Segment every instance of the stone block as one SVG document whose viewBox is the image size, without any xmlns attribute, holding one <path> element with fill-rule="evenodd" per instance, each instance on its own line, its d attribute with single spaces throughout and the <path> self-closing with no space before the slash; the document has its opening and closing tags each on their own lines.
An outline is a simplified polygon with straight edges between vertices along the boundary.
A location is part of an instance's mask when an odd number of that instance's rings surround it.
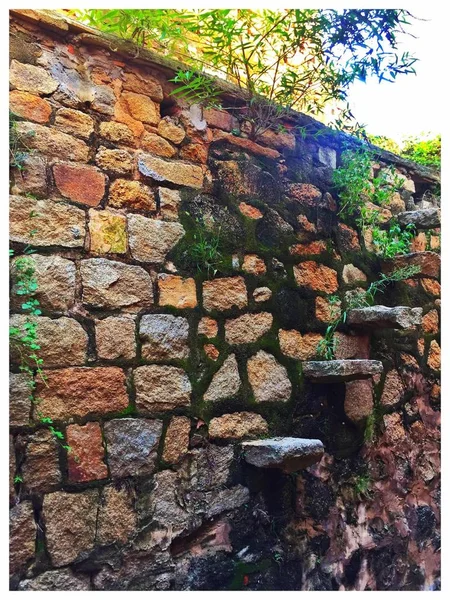
<svg viewBox="0 0 450 600">
<path fill-rule="evenodd" d="M 142 316 L 139 326 L 139 334 L 142 344 L 142 349 L 141 353 L 144 360 L 154 361 L 179 360 L 183 360 L 187 358 L 189 354 L 188 338 L 189 334 L 189 325 L 187 319 L 167 314 L 152 314 Z"/>
<path fill-rule="evenodd" d="M 197 307 L 196 287 L 194 278 L 184 278 L 179 276 L 163 273 L 158 274 L 159 306 L 171 306 L 180 309 L 193 308 Z"/>
<path fill-rule="evenodd" d="M 109 190 L 108 205 L 115 208 L 123 208 L 131 210 L 135 210 L 152 211 L 156 210 L 156 203 L 154 197 L 153 191 L 147 186 L 138 181 L 131 181 L 123 179 L 116 179 L 111 185 Z"/>
<path fill-rule="evenodd" d="M 264 435 L 268 433 L 268 425 L 265 419 L 259 414 L 248 412 L 238 412 L 223 415 L 210 420 L 208 431 L 211 438 L 230 440 L 240 439 Z"/>
<path fill-rule="evenodd" d="M 15 90 L 10 92 L 9 101 L 9 108 L 12 113 L 28 121 L 34 121 L 38 123 L 46 123 L 49 121 L 52 111 L 50 103 L 43 99 L 27 92 Z"/>
<path fill-rule="evenodd" d="M 305 261 L 293 267 L 295 280 L 298 286 L 306 288 L 315 291 L 325 292 L 331 294 L 337 291 L 338 287 L 337 275 L 336 271 L 326 266 L 313 261 Z"/>
<path fill-rule="evenodd" d="M 341 360 L 319 361 L 305 361 L 303 364 L 303 376 L 307 379 L 317 383 L 328 383 L 343 382 L 361 379 L 366 379 L 383 372 L 383 366 L 380 361 L 372 360 Z"/>
<path fill-rule="evenodd" d="M 174 366 L 156 365 L 147 365 L 138 367 L 134 371 L 134 383 L 136 391 L 136 407 L 138 411 L 149 412 L 156 412 L 160 410 L 171 410 L 180 406 L 189 406 L 191 397 L 191 384 L 187 375 L 184 370 Z"/>
<path fill-rule="evenodd" d="M 56 185 L 60 193 L 66 198 L 74 202 L 89 206 L 98 206 L 104 195 L 105 191 L 105 176 L 100 170 L 92 166 L 63 163 L 58 163 L 53 166 L 53 173 Z"/>
<path fill-rule="evenodd" d="M 167 254 L 180 240 L 184 235 L 185 231 L 183 227 L 180 223 L 173 222 L 167 222 L 155 219 L 150 219 L 141 215 L 133 214 L 127 216 L 128 221 L 129 243 L 131 253 L 134 258 L 139 261 L 160 264 L 164 262 Z"/>
<path fill-rule="evenodd" d="M 90 251 L 94 254 L 105 254 L 109 253 L 122 254 L 126 253 L 127 249 L 126 217 L 123 215 L 104 210 L 97 210 L 89 209 L 89 216 Z"/>
<path fill-rule="evenodd" d="M 60 132 L 56 127 L 47 127 L 39 124 L 23 121 L 25 122 L 18 122 L 16 126 L 17 133 L 29 150 L 34 150 L 63 161 L 72 161 L 84 163 L 88 161 L 89 157 L 89 147 L 85 142 L 67 134 Z"/>
<path fill-rule="evenodd" d="M 70 483 L 77 483 L 104 479 L 108 477 L 108 472 L 107 467 L 104 461 L 105 457 L 105 451 L 103 445 L 101 428 L 99 423 L 95 422 L 89 422 L 82 426 L 74 424 L 67 427 L 66 434 L 67 444 L 71 449 L 68 453 L 67 459 L 68 465 L 68 478 Z"/>
<path fill-rule="evenodd" d="M 232 354 L 226 358 L 223 364 L 214 375 L 210 384 L 204 396 L 204 400 L 208 402 L 213 402 L 235 396 L 239 391 L 241 384 L 236 358 L 234 354 Z"/>
<path fill-rule="evenodd" d="M 272 314 L 265 312 L 259 313 L 248 313 L 234 319 L 228 319 L 225 323 L 225 338 L 226 342 L 232 345 L 241 344 L 254 343 L 269 331 L 272 326 L 273 320 Z"/>
<path fill-rule="evenodd" d="M 290 473 L 298 471 L 319 462 L 324 452 L 324 447 L 322 441 L 315 439 L 307 439 L 288 437 L 277 437 L 251 441 L 241 443 L 245 461 L 255 466 L 262 468 L 276 468 L 281 470 L 285 473 Z"/>
<path fill-rule="evenodd" d="M 57 110 L 55 120 L 55 126 L 65 133 L 72 135 L 78 136 L 84 139 L 88 139 L 94 130 L 94 120 L 88 115 L 80 111 L 69 108 L 61 108 Z"/>
<path fill-rule="evenodd" d="M 199 188 L 203 187 L 203 180 L 204 174 L 203 169 L 199 166 L 186 163 L 179 161 L 167 161 L 161 158 L 153 156 L 149 154 L 140 154 L 138 158 L 138 170 L 144 177 L 148 177 L 159 182 L 167 182 L 186 187 Z"/>
<path fill-rule="evenodd" d="M 133 317 L 119 315 L 121 316 L 111 316 L 96 322 L 95 327 L 96 346 L 98 357 L 105 360 L 131 360 L 136 356 L 135 321 Z"/>
<path fill-rule="evenodd" d="M 287 374 L 286 368 L 276 361 L 274 356 L 262 350 L 260 350 L 257 354 L 249 359 L 247 364 L 248 378 L 257 402 L 287 402 L 290 398 L 292 386 Z"/>
<path fill-rule="evenodd" d="M 26 446 L 24 456 L 24 461 L 21 467 L 21 474 L 23 478 L 23 484 L 25 492 L 33 494 L 49 492 L 60 486 L 62 479 L 59 464 L 58 447 L 58 443 L 50 431 L 46 429 L 42 429 L 37 431 L 24 440 Z"/>
<path fill-rule="evenodd" d="M 126 150 L 120 149 L 109 149 L 101 146 L 96 155 L 96 164 L 103 170 L 112 175 L 130 175 L 133 170 L 133 164 L 131 155 Z"/>
<path fill-rule="evenodd" d="M 170 422 L 166 433 L 162 458 L 167 463 L 175 464 L 179 462 L 188 451 L 191 422 L 188 417 L 180 416 L 173 416 Z"/>
<path fill-rule="evenodd" d="M 232 277 L 215 279 L 211 281 L 205 281 L 203 284 L 203 306 L 206 311 L 224 311 L 232 308 L 235 306 L 241 309 L 247 306 L 247 290 L 244 279 L 240 276 L 236 277 Z"/>
<path fill-rule="evenodd" d="M 47 95 L 53 93 L 58 87 L 58 83 L 43 67 L 20 63 L 13 58 L 10 68 L 10 85 L 17 90 L 35 93 L 42 95 Z"/>
<path fill-rule="evenodd" d="M 36 535 L 36 527 L 33 506 L 30 501 L 26 500 L 17 504 L 10 510 L 9 517 L 9 533 L 10 537 L 9 554 L 10 575 L 17 575 L 25 572 L 27 567 L 31 562 L 35 555 Z"/>
</svg>

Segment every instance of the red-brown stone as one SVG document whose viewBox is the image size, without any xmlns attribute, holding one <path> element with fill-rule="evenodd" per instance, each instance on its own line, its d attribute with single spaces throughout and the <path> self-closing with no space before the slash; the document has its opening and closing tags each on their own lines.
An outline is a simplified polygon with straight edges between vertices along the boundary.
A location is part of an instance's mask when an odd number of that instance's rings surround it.
<svg viewBox="0 0 450 600">
<path fill-rule="evenodd" d="M 59 163 L 53 166 L 53 172 L 56 185 L 61 194 L 73 201 L 90 206 L 96 206 L 100 203 L 105 191 L 105 177 L 103 173 L 95 167 L 83 165 L 75 165 L 63 163 Z"/>
<path fill-rule="evenodd" d="M 70 448 L 68 455 L 68 477 L 71 482 L 82 482 L 103 479 L 108 476 L 107 466 L 104 461 L 104 450 L 100 425 L 96 422 L 90 422 L 83 426 L 77 425 L 71 425 L 67 427 L 67 443 Z"/>
<path fill-rule="evenodd" d="M 10 109 L 12 113 L 25 119 L 30 121 L 34 121 L 40 123 L 48 123 L 52 110 L 51 106 L 48 101 L 27 92 L 15 90 L 10 92 Z"/>
</svg>

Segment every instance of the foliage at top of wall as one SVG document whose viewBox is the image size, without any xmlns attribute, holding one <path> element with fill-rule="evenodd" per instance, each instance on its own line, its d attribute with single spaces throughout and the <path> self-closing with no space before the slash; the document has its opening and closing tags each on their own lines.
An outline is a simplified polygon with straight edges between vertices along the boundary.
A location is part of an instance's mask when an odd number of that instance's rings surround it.
<svg viewBox="0 0 450 600">
<path fill-rule="evenodd" d="M 394 153 L 400 156 L 422 165 L 429 167 L 440 169 L 441 165 L 441 134 L 430 138 L 423 134 L 419 136 L 412 136 L 405 139 L 399 144 L 393 140 L 385 136 L 368 135 L 369 141 L 379 147 Z"/>
<path fill-rule="evenodd" d="M 190 9 L 114 10 L 90 9 L 73 12 L 75 16 L 100 29 L 117 34 L 166 54 L 179 58 L 197 72 L 203 72 L 229 80 L 247 92 L 249 99 L 245 113 L 253 138 L 278 123 L 283 110 L 291 108 L 316 115 L 321 114 L 328 103 L 338 103 L 338 126 L 343 127 L 351 114 L 348 108 L 343 109 L 341 103 L 345 102 L 350 84 L 358 79 L 364 80 L 373 74 L 381 80 L 393 81 L 400 74 L 413 73 L 416 59 L 407 52 L 399 53 L 396 37 L 410 24 L 411 15 L 407 10 L 303 9 L 256 10 L 242 9 Z M 199 79 L 184 77 L 183 86 L 193 85 L 198 92 Z"/>
</svg>

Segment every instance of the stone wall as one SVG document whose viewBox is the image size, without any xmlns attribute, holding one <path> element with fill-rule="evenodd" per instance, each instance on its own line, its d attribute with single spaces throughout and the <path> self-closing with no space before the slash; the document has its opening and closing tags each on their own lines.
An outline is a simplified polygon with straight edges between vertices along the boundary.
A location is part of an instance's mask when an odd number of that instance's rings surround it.
<svg viewBox="0 0 450 600">
<path fill-rule="evenodd" d="M 370 251 L 370 241 L 337 219 L 338 198 L 332 189 L 331 174 L 340 160 L 343 139 L 314 124 L 324 135 L 301 136 L 292 119 L 285 123 L 286 133 L 267 132 L 256 142 L 249 140 L 230 113 L 187 105 L 170 95 L 172 74 L 165 59 L 150 61 L 143 52 L 44 12 L 14 10 L 11 23 L 10 101 L 18 132 L 27 147 L 24 169 L 12 171 L 10 208 L 11 242 L 17 258 L 30 243 L 42 316 L 35 317 L 46 381 L 39 380 L 31 400 L 25 376 L 12 356 L 10 423 L 11 588 L 23 590 L 238 590 L 364 590 L 435 589 L 439 587 L 439 367 L 439 254 L 426 248 L 438 245 L 438 229 L 421 232 L 414 241 L 414 253 L 396 262 L 421 265 L 421 273 L 387 288 L 382 303 L 423 308 L 422 326 L 412 331 L 339 329 L 338 359 L 377 359 L 383 362 L 383 374 L 345 383 L 313 383 L 302 372 L 304 362 L 316 358 L 317 345 L 333 315 L 328 296 L 336 293 L 344 304 L 347 292 L 367 285 L 390 267 Z M 239 441 L 270 436 L 319 438 L 326 450 L 319 464 L 292 474 L 249 466 L 243 459 Z M 405 182 L 390 207 L 390 214 L 414 209 L 437 176 L 382 151 L 378 170 L 393 161 Z M 26 320 L 14 288 L 16 258 L 12 262 L 12 322 L 19 327 Z M 367 419 L 375 411 L 376 436 L 372 443 L 364 442 Z M 202 247 L 218 243 L 221 254 L 219 266 Z M 60 442 L 41 418 L 50 418 L 64 439 Z"/>
</svg>

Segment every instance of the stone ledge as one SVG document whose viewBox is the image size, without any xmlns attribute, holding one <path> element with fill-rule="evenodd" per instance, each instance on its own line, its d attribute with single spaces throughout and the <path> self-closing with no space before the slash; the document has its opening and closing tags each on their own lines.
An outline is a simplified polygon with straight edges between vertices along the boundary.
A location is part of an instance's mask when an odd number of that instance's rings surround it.
<svg viewBox="0 0 450 600">
<path fill-rule="evenodd" d="M 367 360 L 356 359 L 352 360 L 309 361 L 303 362 L 303 373 L 306 379 L 316 383 L 332 383 L 349 381 L 369 378 L 373 375 L 379 374 L 383 372 L 383 366 L 380 361 L 372 360 Z"/>
<path fill-rule="evenodd" d="M 322 441 L 315 439 L 308 439 L 288 437 L 277 437 L 273 438 L 263 439 L 241 443 L 246 462 L 257 467 L 266 468 L 277 468 L 286 473 L 291 473 L 305 468 L 319 461 L 324 452 L 324 447 Z"/>
<path fill-rule="evenodd" d="M 442 226 L 441 225 L 441 211 L 437 208 L 426 209 L 402 212 L 396 216 L 400 225 L 404 227 L 410 224 L 414 225 L 418 229 L 430 229 Z"/>
<path fill-rule="evenodd" d="M 408 330 L 414 329 L 421 324 L 423 308 L 412 308 L 404 306 L 388 307 L 380 305 L 349 310 L 347 320 L 347 324 L 355 327 L 372 328 L 388 328 Z"/>
</svg>

